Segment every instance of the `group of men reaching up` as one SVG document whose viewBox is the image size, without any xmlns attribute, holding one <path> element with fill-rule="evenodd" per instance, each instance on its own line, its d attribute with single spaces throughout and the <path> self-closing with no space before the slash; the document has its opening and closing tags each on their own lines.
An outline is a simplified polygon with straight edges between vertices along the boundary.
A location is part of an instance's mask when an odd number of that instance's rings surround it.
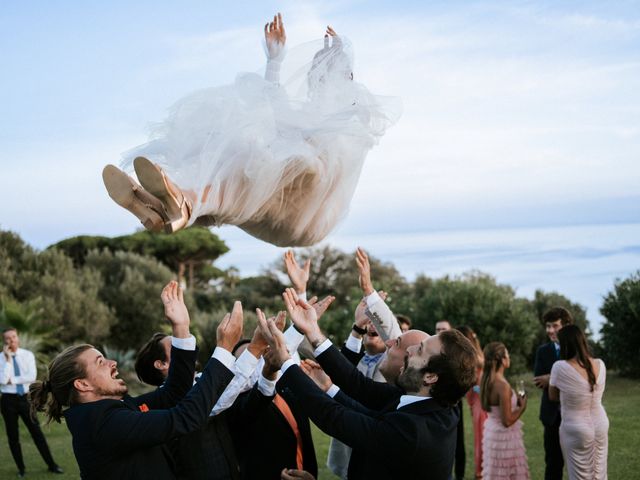
<svg viewBox="0 0 640 480">
<path fill-rule="evenodd" d="M 243 311 L 238 301 L 217 328 L 217 346 L 202 373 L 195 378 L 196 339 L 189 333 L 189 317 L 179 285 L 171 281 L 161 295 L 172 330 L 171 337 L 154 336 L 139 354 L 136 369 L 141 379 L 159 388 L 139 397 L 128 396 L 125 382 L 118 377 L 117 364 L 88 344 L 70 347 L 52 360 L 46 380 L 31 385 L 32 406 L 58 421 L 64 416 L 73 438 L 73 448 L 83 478 L 265 478 L 315 478 L 318 470 L 309 427 L 311 419 L 319 428 L 352 449 L 347 468 L 349 479 L 402 478 L 448 479 L 453 466 L 458 418 L 456 404 L 475 383 L 476 354 L 472 344 L 454 329 L 432 336 L 417 330 L 401 331 L 397 320 L 384 301 L 385 294 L 373 289 L 367 255 L 360 249 L 356 255 L 364 297 L 350 338 L 341 353 L 322 333 L 318 321 L 334 298 L 306 300 L 307 265 L 299 268 L 292 253 L 285 254 L 285 263 L 293 285 L 282 294 L 291 325 L 284 333 L 285 312 L 269 319 L 258 309 L 258 327 L 249 341 L 242 341 Z M 315 360 L 300 360 L 297 351 L 304 338 L 310 343 Z M 386 350 L 375 353 L 376 336 L 383 340 Z M 379 371 L 386 383 L 372 378 Z M 365 353 L 359 353 L 364 337 Z"/>
</svg>

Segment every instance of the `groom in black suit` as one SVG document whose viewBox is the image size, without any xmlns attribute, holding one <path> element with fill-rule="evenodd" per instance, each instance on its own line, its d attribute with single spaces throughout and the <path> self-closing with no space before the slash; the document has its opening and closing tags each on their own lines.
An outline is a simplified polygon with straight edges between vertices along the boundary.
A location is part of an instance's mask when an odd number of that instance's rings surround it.
<svg viewBox="0 0 640 480">
<path fill-rule="evenodd" d="M 539 347 L 536 353 L 534 371 L 534 381 L 537 387 L 543 390 L 541 400 L 540 413 L 539 417 L 544 427 L 545 471 L 545 480 L 561 480 L 564 463 L 559 438 L 559 429 L 561 421 L 560 406 L 558 402 L 554 402 L 549 399 L 548 391 L 550 374 L 552 366 L 559 358 L 560 349 L 557 334 L 565 326 L 573 323 L 573 319 L 569 311 L 561 307 L 553 307 L 543 315 L 542 319 L 550 342 Z"/>
<path fill-rule="evenodd" d="M 396 385 L 375 382 L 365 377 L 323 336 L 318 327 L 315 310 L 304 302 L 297 300 L 295 293 L 287 292 L 284 297 L 287 308 L 296 327 L 305 334 L 314 347 L 317 360 L 325 368 L 336 384 L 361 405 L 354 402 L 340 402 L 333 398 L 339 388 L 333 385 L 323 392 L 290 358 L 282 335 L 272 322 L 260 321 L 261 328 L 271 335 L 270 341 L 271 349 L 266 356 L 268 361 L 282 368 L 282 375 L 277 385 L 278 391 L 295 396 L 310 418 L 326 433 L 340 440 L 353 448 L 348 474 L 350 480 L 364 479 L 417 478 L 427 475 L 433 479 L 446 480 L 450 475 L 454 456 L 458 418 L 454 405 L 474 385 L 476 356 L 472 345 L 461 333 L 452 331 L 427 338 L 417 345 L 408 348 L 404 366 Z"/>
</svg>

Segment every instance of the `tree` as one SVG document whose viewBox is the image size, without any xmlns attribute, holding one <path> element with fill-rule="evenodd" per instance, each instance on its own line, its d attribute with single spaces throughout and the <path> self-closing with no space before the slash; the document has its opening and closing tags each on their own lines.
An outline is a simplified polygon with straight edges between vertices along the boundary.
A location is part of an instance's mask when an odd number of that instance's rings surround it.
<svg viewBox="0 0 640 480">
<path fill-rule="evenodd" d="M 111 238 L 96 236 L 82 236 L 74 237 L 61 241 L 50 247 L 64 251 L 74 262 L 77 267 L 83 265 L 89 252 L 93 250 L 101 250 L 106 249 L 113 253 L 120 251 L 136 253 L 140 255 L 154 257 L 176 273 L 181 284 L 187 278 L 189 287 L 194 287 L 198 284 L 205 285 L 213 278 L 220 277 L 224 273 L 212 265 L 215 260 L 229 250 L 225 243 L 207 228 L 188 228 L 172 234 L 154 233 L 147 231 L 141 231 L 133 234 Z"/>
<path fill-rule="evenodd" d="M 549 342 L 548 337 L 544 329 L 544 325 L 542 319 L 544 314 L 553 307 L 559 306 L 567 309 L 572 315 L 575 324 L 582 329 L 582 330 L 590 341 L 591 335 L 585 309 L 580 303 L 575 303 L 565 296 L 556 292 L 546 292 L 542 290 L 536 290 L 533 300 L 529 301 L 530 307 L 535 314 L 538 321 L 538 325 L 536 337 L 532 350 L 529 355 L 529 364 L 533 366 L 536 351 L 539 345 Z M 592 349 L 597 346 L 592 342 Z"/>
<path fill-rule="evenodd" d="M 152 333 L 161 329 L 164 324 L 163 306 L 160 297 L 161 290 L 173 277 L 171 271 L 155 259 L 128 252 L 91 251 L 86 257 L 85 268 L 98 272 L 102 279 L 103 283 L 97 294 L 101 301 L 108 305 L 118 321 L 110 329 L 109 344 L 120 349 L 137 349 Z"/>
<path fill-rule="evenodd" d="M 640 344 L 640 270 L 625 279 L 616 281 L 613 290 L 607 294 L 600 310 L 607 320 L 601 329 L 602 337 L 602 343 L 607 355 L 608 367 L 617 367 L 622 375 L 636 378 L 640 377 L 640 365 L 638 351 Z"/>
<path fill-rule="evenodd" d="M 311 268 L 308 289 L 310 295 L 315 295 L 321 298 L 327 295 L 332 295 L 336 298 L 329 310 L 323 316 L 321 325 L 326 334 L 335 342 L 342 343 L 348 336 L 354 321 L 354 312 L 363 295 L 359 285 L 358 278 L 359 274 L 353 253 L 347 253 L 329 246 L 322 246 L 313 248 L 307 248 L 297 253 L 299 263 L 304 263 L 307 258 L 311 259 Z M 401 293 L 407 289 L 407 282 L 392 264 L 383 262 L 374 257 L 370 257 L 371 275 L 375 288 L 387 291 L 390 296 L 388 302 L 397 297 L 402 297 Z M 282 257 L 273 262 L 265 274 L 273 279 L 273 284 L 276 290 L 271 294 L 278 299 L 278 305 L 282 305 L 281 294 L 285 286 L 289 285 Z"/>
<path fill-rule="evenodd" d="M 97 299 L 97 292 L 101 285 L 100 275 L 85 269 L 75 270 L 71 260 L 62 253 L 54 250 L 39 253 L 29 247 L 16 235 L 9 232 L 0 232 L 0 262 L 3 266 L 1 275 L 3 287 L 0 293 L 4 303 L 14 300 L 24 309 L 37 307 L 37 315 L 29 320 L 33 326 L 28 328 L 40 335 L 48 334 L 46 338 L 42 338 L 42 349 L 46 351 L 56 348 L 54 343 L 75 341 L 80 338 L 85 341 L 99 342 L 109 334 L 109 328 L 116 321 L 108 307 Z"/>
<path fill-rule="evenodd" d="M 435 322 L 447 319 L 454 326 L 467 325 L 474 330 L 483 346 L 492 341 L 499 341 L 505 344 L 510 353 L 512 363 L 511 372 L 525 371 L 527 364 L 527 356 L 531 350 L 537 329 L 537 321 L 525 299 L 517 298 L 511 286 L 498 284 L 492 276 L 475 271 L 452 277 L 446 276 L 439 279 L 430 279 L 424 276 L 419 276 L 414 283 L 413 292 L 414 307 L 412 319 L 415 328 L 431 333 L 435 332 Z"/>
</svg>

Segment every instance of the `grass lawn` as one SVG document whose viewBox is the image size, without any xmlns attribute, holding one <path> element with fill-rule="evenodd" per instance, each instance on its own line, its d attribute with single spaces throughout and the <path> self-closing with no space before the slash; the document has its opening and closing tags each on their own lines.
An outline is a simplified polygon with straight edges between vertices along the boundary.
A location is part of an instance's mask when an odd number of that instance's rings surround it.
<svg viewBox="0 0 640 480">
<path fill-rule="evenodd" d="M 609 443 L 609 478 L 617 480 L 630 480 L 640 478 L 640 456 L 637 452 L 640 441 L 640 382 L 624 379 L 611 374 L 608 378 L 607 387 L 604 398 L 605 407 L 610 420 Z M 65 471 L 65 475 L 52 475 L 47 473 L 45 464 L 41 459 L 26 429 L 21 425 L 20 433 L 29 479 L 80 478 L 72 451 L 70 435 L 64 425 L 53 424 L 49 427 L 43 427 L 55 459 Z M 523 418 L 526 445 L 532 479 L 543 479 L 544 463 L 544 454 L 542 444 L 542 426 L 538 419 L 539 393 L 531 384 L 528 389 L 530 396 L 528 407 Z M 314 427 L 314 437 L 319 466 L 319 479 L 336 479 L 325 466 L 329 442 L 326 435 Z M 10 454 L 5 434 L 0 431 L 0 479 L 14 478 L 17 472 Z M 466 478 L 473 478 L 473 446 L 471 424 L 468 407 L 465 403 L 465 431 L 467 451 L 467 461 Z"/>
</svg>

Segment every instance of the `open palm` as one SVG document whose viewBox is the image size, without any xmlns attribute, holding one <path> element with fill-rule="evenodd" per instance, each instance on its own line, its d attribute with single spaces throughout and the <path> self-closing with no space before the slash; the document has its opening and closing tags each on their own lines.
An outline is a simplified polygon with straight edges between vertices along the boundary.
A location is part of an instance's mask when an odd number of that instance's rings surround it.
<svg viewBox="0 0 640 480">
<path fill-rule="evenodd" d="M 305 302 L 298 299 L 295 290 L 291 288 L 287 288 L 283 294 L 284 303 L 295 326 L 306 335 L 318 329 L 318 316 L 316 310 L 312 306 Z"/>
</svg>

